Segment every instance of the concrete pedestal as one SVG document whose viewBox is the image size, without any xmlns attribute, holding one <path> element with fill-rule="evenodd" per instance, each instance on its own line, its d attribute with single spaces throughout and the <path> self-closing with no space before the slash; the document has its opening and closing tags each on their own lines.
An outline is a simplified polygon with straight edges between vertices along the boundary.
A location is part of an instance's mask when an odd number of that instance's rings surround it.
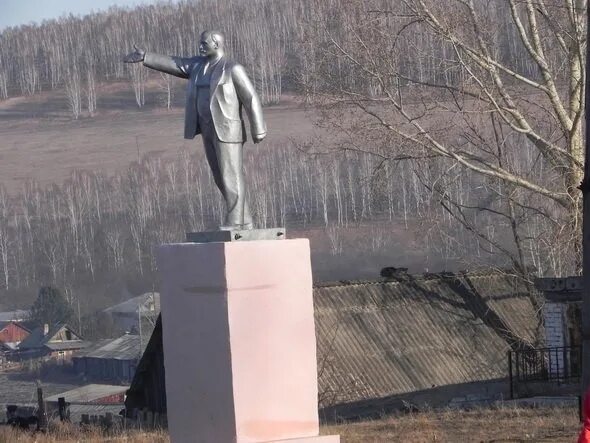
<svg viewBox="0 0 590 443">
<path fill-rule="evenodd" d="M 316 349 L 313 309 L 312 282 L 308 239 L 212 243 L 182 243 L 161 246 L 158 252 L 158 264 L 161 275 L 161 303 L 168 421 L 172 443 L 244 443 L 249 442 L 334 443 L 340 441 L 338 436 L 318 436 Z"/>
</svg>

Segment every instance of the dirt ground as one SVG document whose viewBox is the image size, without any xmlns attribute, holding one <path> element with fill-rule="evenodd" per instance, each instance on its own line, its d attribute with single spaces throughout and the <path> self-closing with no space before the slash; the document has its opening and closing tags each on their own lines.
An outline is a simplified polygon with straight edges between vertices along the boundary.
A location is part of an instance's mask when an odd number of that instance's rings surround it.
<svg viewBox="0 0 590 443">
<path fill-rule="evenodd" d="M 22 372 L 10 371 L 0 372 L 0 422 L 4 421 L 5 407 L 8 404 L 35 404 L 37 400 L 37 386 L 35 377 Z M 45 396 L 49 396 L 61 393 L 85 384 L 83 381 L 73 374 L 70 376 L 64 376 L 48 378 L 42 377 L 40 380 Z"/>
<path fill-rule="evenodd" d="M 543 409 L 502 408 L 465 411 L 424 412 L 396 417 L 388 417 L 378 420 L 321 427 L 321 435 L 340 434 L 342 443 L 381 443 L 410 442 L 414 443 L 447 442 L 452 443 L 471 442 L 502 443 L 515 442 L 546 442 L 559 443 L 575 441 L 580 427 L 577 418 L 577 410 L 573 408 Z M 81 433 L 76 427 L 59 428 L 47 435 L 35 435 L 19 432 L 0 426 L 0 443 L 17 442 L 33 442 L 44 443 L 85 441 L 90 442 L 124 442 L 136 443 L 143 442 L 166 443 L 170 440 L 165 432 L 139 433 L 131 433 L 124 436 L 113 436 L 105 438 L 98 432 Z"/>
</svg>

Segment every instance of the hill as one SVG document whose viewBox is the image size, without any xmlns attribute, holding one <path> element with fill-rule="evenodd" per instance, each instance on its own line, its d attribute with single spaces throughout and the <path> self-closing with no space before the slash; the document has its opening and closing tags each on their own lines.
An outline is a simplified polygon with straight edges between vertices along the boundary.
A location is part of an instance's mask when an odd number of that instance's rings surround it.
<svg viewBox="0 0 590 443">
<path fill-rule="evenodd" d="M 147 104 L 139 110 L 134 102 L 132 90 L 124 83 L 99 84 L 103 106 L 94 116 L 72 120 L 63 94 L 57 91 L 0 101 L 0 187 L 8 191 L 0 196 L 0 205 L 5 208 L 0 219 L 0 272 L 3 289 L 0 293 L 0 308 L 29 307 L 41 282 L 48 282 L 65 290 L 71 300 L 81 300 L 83 311 L 101 308 L 120 300 L 123 294 L 152 290 L 156 281 L 151 254 L 153 245 L 166 241 L 182 241 L 185 231 L 216 228 L 221 200 L 208 175 L 200 139 L 183 140 L 182 81 L 173 109 L 163 111 L 157 104 L 158 84 L 146 88 Z M 307 151 L 320 151 L 327 138 L 314 123 L 319 115 L 288 97 L 283 105 L 264 107 L 270 135 L 261 145 L 246 144 L 245 160 L 254 209 L 260 226 L 286 224 L 289 236 L 310 237 L 315 281 L 376 277 L 383 266 L 408 266 L 411 272 L 454 270 L 465 264 L 454 257 L 431 253 L 426 246 L 416 215 L 421 195 L 409 191 L 392 169 L 385 175 L 376 169 L 379 159 L 352 153 L 314 154 Z"/>
</svg>

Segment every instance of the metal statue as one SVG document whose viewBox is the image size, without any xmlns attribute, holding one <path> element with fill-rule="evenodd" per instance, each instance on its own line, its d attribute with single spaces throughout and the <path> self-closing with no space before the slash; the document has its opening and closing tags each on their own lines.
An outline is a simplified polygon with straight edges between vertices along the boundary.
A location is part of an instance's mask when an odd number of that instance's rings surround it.
<svg viewBox="0 0 590 443">
<path fill-rule="evenodd" d="M 166 56 L 148 52 L 138 48 L 124 58 L 124 62 L 129 63 L 143 62 L 144 66 L 182 78 L 188 79 L 189 83 L 186 101 L 184 135 L 185 139 L 192 139 L 198 134 L 202 135 L 206 156 L 216 184 L 225 199 L 227 210 L 225 222 L 220 230 L 253 229 L 252 219 L 245 196 L 245 184 L 243 166 L 243 145 L 246 140 L 245 124 L 242 118 L 242 106 L 246 110 L 250 123 L 253 142 L 258 144 L 266 135 L 266 127 L 259 98 L 243 67 L 225 57 L 223 33 L 216 31 L 205 31 L 200 35 L 199 56 L 187 58 Z"/>
</svg>

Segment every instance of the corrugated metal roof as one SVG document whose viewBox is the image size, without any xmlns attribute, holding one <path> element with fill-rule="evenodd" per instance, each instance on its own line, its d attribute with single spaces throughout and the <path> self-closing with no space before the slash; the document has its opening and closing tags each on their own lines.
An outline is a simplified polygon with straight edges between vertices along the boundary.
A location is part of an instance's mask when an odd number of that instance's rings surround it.
<svg viewBox="0 0 590 443">
<path fill-rule="evenodd" d="M 517 278 L 504 274 L 480 274 L 473 273 L 415 276 L 405 275 L 394 280 L 342 283 L 317 285 L 314 290 L 318 347 L 318 358 L 320 391 L 326 404 L 330 404 L 382 397 L 432 388 L 438 386 L 501 378 L 507 375 L 506 352 L 514 340 L 520 340 L 521 344 L 533 342 L 536 319 L 533 307 Z"/>
<path fill-rule="evenodd" d="M 139 359 L 145 348 L 148 340 L 144 338 L 143 342 L 139 335 L 127 334 L 123 336 L 105 343 L 99 347 L 94 347 L 87 351 L 80 354 L 79 357 L 126 360 L 129 360 Z"/>
<path fill-rule="evenodd" d="M 107 397 L 118 394 L 125 393 L 129 386 L 96 384 L 90 384 L 58 394 L 47 397 L 46 401 L 51 402 L 57 402 L 60 397 L 64 397 L 66 402 L 73 403 L 90 403 L 101 399 Z"/>
<path fill-rule="evenodd" d="M 137 314 L 141 311 L 142 313 L 153 312 L 160 313 L 160 295 L 156 292 L 148 292 L 116 305 L 110 307 L 104 310 L 104 312 L 122 314 Z"/>
</svg>

